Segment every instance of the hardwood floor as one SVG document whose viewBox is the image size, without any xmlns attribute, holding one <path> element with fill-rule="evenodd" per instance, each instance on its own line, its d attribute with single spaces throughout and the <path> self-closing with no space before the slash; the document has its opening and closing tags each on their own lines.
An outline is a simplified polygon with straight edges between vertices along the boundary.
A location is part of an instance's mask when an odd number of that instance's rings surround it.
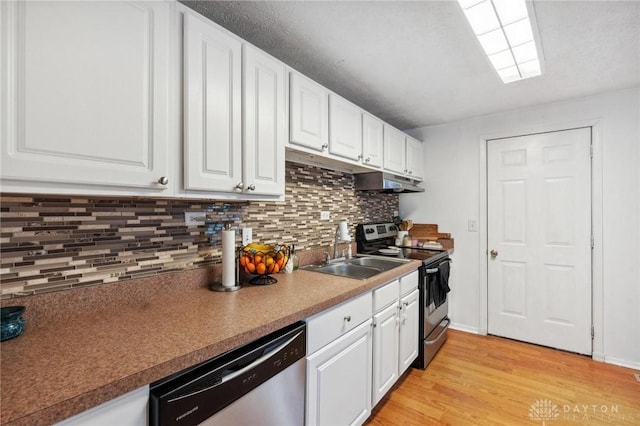
<svg viewBox="0 0 640 426">
<path fill-rule="evenodd" d="M 366 426 L 457 425 L 526 425 L 545 424 L 549 426 L 562 425 L 640 425 L 640 384 L 633 375 L 634 370 L 593 361 L 588 357 L 492 336 L 482 336 L 450 330 L 448 340 L 426 370 L 410 369 L 394 388 L 375 408 Z"/>
</svg>

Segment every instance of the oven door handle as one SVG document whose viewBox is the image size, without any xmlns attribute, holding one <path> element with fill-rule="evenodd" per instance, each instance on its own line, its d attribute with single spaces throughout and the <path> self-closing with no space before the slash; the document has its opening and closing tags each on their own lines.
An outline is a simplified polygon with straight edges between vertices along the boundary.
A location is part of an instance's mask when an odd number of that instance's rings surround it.
<svg viewBox="0 0 640 426">
<path fill-rule="evenodd" d="M 446 332 L 449 327 L 451 320 L 447 317 L 443 319 L 439 325 L 446 321 L 446 325 L 444 325 L 442 329 L 438 335 L 435 339 L 432 340 L 436 341 L 439 340 L 442 335 Z"/>
<path fill-rule="evenodd" d="M 434 274 L 438 272 L 440 270 L 437 268 L 429 268 L 425 270 L 425 273 L 428 274 Z"/>
</svg>

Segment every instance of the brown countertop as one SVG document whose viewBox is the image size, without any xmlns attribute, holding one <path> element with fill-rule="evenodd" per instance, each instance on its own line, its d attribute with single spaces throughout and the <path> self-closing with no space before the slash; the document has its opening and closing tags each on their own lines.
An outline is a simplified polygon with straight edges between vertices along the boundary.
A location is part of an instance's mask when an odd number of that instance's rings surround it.
<svg viewBox="0 0 640 426">
<path fill-rule="evenodd" d="M 265 286 L 247 285 L 237 292 L 225 293 L 212 292 L 203 286 L 208 278 L 202 270 L 192 270 L 133 281 L 42 296 L 30 307 L 27 299 L 13 301 L 27 305 L 27 326 L 23 336 L 0 343 L 0 382 L 1 424 L 49 424 L 66 418 L 260 337 L 294 322 L 306 318 L 414 270 L 420 266 L 420 261 L 411 262 L 367 280 L 356 280 L 299 270 L 291 274 L 277 274 L 278 284 Z"/>
</svg>

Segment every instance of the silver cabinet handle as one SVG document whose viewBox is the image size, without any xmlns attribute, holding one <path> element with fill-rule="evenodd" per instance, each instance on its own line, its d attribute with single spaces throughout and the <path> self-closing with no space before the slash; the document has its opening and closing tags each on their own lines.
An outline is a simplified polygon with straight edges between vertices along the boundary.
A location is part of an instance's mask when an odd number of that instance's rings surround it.
<svg viewBox="0 0 640 426">
<path fill-rule="evenodd" d="M 407 302 L 403 302 L 403 306 L 406 307 L 410 304 Z"/>
<path fill-rule="evenodd" d="M 349 315 L 350 316 L 345 316 L 344 319 L 346 322 L 350 322 L 351 320 L 351 316 Z"/>
<path fill-rule="evenodd" d="M 165 176 L 162 176 L 159 180 L 158 178 L 158 183 L 161 185 L 165 185 L 169 183 L 169 178 Z"/>
<path fill-rule="evenodd" d="M 365 160 L 366 163 L 369 163 L 370 161 L 370 157 L 367 157 Z"/>
<path fill-rule="evenodd" d="M 247 189 L 247 190 L 252 191 L 254 191 L 256 189 L 254 184 L 250 184 Z"/>
<path fill-rule="evenodd" d="M 242 191 L 244 186 L 243 182 L 239 182 L 235 187 L 234 189 L 241 191 Z"/>
<path fill-rule="evenodd" d="M 328 144 L 323 144 L 322 146 L 322 150 L 327 149 L 328 148 Z"/>
</svg>

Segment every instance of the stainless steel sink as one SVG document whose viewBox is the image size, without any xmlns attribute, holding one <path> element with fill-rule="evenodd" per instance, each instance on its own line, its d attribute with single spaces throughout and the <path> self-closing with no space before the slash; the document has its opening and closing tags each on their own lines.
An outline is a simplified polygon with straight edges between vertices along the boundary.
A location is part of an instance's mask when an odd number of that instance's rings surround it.
<svg viewBox="0 0 640 426">
<path fill-rule="evenodd" d="M 399 260 L 394 260 L 381 258 L 371 257 L 356 257 L 348 261 L 350 264 L 378 268 L 385 270 L 389 270 L 401 265 L 408 261 L 397 259 Z"/>
<path fill-rule="evenodd" d="M 300 269 L 356 279 L 367 279 L 386 271 L 402 265 L 408 261 L 399 259 L 396 260 L 384 259 L 373 257 L 359 257 L 339 262 L 321 265 L 309 265 L 301 267 Z"/>
</svg>

